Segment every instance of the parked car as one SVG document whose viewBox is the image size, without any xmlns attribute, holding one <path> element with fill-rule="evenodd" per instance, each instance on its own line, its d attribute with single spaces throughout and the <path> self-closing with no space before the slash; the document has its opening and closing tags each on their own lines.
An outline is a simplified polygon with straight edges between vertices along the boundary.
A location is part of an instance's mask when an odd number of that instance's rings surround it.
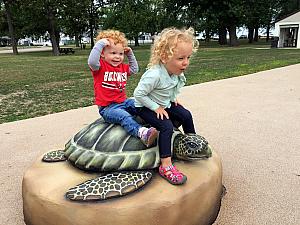
<svg viewBox="0 0 300 225">
<path fill-rule="evenodd" d="M 247 35 L 241 35 L 240 34 L 239 39 L 247 39 L 248 38 Z"/>
<path fill-rule="evenodd" d="M 43 43 L 43 46 L 52 46 L 52 45 L 51 41 L 47 41 Z"/>
<path fill-rule="evenodd" d="M 43 43 L 43 46 L 52 46 L 52 45 L 51 41 L 47 41 Z M 60 41 L 59 46 L 63 46 L 64 44 L 65 43 L 61 42 Z"/>
<path fill-rule="evenodd" d="M 43 46 L 43 43 L 41 42 L 36 42 L 34 41 L 30 43 L 30 46 Z"/>
</svg>

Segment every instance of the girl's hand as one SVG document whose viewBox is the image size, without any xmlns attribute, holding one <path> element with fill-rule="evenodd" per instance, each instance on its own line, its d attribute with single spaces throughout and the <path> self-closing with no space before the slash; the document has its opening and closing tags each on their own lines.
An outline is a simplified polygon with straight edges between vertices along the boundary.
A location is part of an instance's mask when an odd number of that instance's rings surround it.
<svg viewBox="0 0 300 225">
<path fill-rule="evenodd" d="M 124 47 L 124 51 L 125 55 L 129 55 L 127 54 L 133 50 L 129 47 Z"/>
<path fill-rule="evenodd" d="M 163 109 L 160 105 L 159 108 L 155 110 L 156 114 L 157 114 L 157 118 L 163 120 L 163 119 L 165 115 L 166 119 L 169 119 L 168 113 L 164 110 L 164 107 Z"/>
<path fill-rule="evenodd" d="M 174 104 L 175 102 L 175 106 L 179 105 L 183 105 L 177 100 L 179 99 L 175 99 Z"/>
</svg>

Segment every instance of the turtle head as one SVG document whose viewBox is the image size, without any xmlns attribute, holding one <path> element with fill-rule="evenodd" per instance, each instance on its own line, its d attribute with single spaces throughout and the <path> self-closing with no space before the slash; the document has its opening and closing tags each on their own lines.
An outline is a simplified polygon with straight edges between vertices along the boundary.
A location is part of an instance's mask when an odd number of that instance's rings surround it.
<svg viewBox="0 0 300 225">
<path fill-rule="evenodd" d="M 174 138 L 173 147 L 173 154 L 176 158 L 184 160 L 191 161 L 211 157 L 212 153 L 210 148 L 208 145 L 208 143 L 205 138 L 199 135 L 195 134 L 179 134 Z"/>
</svg>

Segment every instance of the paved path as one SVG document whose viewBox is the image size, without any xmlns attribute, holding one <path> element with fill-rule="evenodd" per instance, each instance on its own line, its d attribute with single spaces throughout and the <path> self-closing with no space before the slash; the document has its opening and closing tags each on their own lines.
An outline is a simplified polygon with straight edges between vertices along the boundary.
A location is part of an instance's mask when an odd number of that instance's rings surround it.
<svg viewBox="0 0 300 225">
<path fill-rule="evenodd" d="M 52 47 L 40 46 L 42 47 L 36 47 L 26 48 L 22 49 L 24 48 L 18 48 L 18 52 L 20 53 L 25 52 L 30 52 L 45 51 L 51 51 L 52 49 Z M 0 49 L 0 54 L 3 53 L 1 54 L 13 53 L 13 50 L 11 49 L 5 49 L 7 50 Z"/>
<path fill-rule="evenodd" d="M 199 133 L 206 137 L 210 143 L 222 158 L 223 166 L 223 181 L 228 191 L 224 198 L 219 216 L 215 224 L 222 225 L 260 225 L 264 224 L 289 225 L 300 225 L 300 137 L 300 64 L 245 76 L 195 85 L 184 88 L 181 97 L 181 102 L 193 112 L 196 127 Z M 53 149 L 62 148 L 68 138 L 85 125 L 95 120 L 98 115 L 94 106 L 26 120 L 0 125 L 0 176 L 0 225 L 23 225 L 21 184 L 23 173 L 39 155 Z"/>
</svg>

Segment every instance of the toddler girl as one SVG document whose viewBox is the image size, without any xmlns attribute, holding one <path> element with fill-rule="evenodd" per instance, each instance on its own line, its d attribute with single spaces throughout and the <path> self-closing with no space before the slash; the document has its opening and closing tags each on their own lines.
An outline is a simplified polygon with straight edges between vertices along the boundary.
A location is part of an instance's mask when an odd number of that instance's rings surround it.
<svg viewBox="0 0 300 225">
<path fill-rule="evenodd" d="M 188 178 L 183 174 L 172 164 L 171 157 L 171 141 L 173 130 L 173 125 L 172 121 L 178 121 L 182 126 L 184 133 L 195 133 L 192 114 L 177 101 L 177 96 L 181 87 L 185 85 L 186 79 L 183 73 L 188 67 L 190 58 L 193 52 L 197 50 L 198 46 L 198 42 L 194 35 L 194 31 L 192 28 L 179 30 L 175 28 L 165 28 L 155 39 L 151 51 L 151 56 L 147 71 L 143 75 L 139 83 L 134 92 L 135 102 L 139 116 L 158 130 L 159 134 L 158 144 L 160 153 L 161 163 L 159 170 L 160 175 L 172 184 L 184 184 Z"/>
</svg>

